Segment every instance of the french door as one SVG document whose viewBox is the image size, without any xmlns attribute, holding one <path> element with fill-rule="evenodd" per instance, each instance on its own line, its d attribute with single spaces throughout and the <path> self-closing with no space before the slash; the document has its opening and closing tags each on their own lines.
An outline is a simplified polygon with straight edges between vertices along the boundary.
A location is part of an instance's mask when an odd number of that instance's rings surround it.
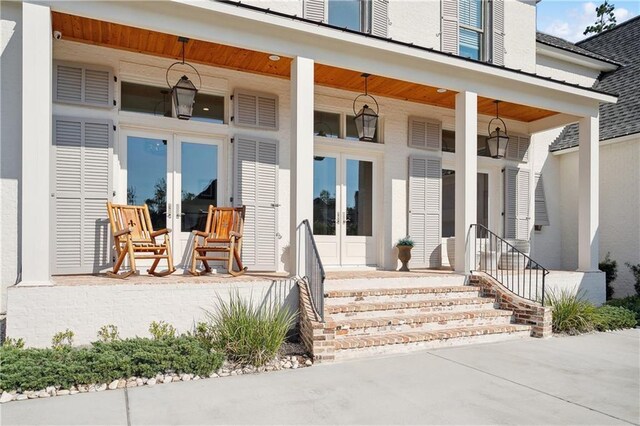
<svg viewBox="0 0 640 426">
<path fill-rule="evenodd" d="M 313 230 L 320 255 L 324 264 L 328 266 L 355 266 L 376 265 L 375 227 L 374 207 L 375 203 L 375 159 L 361 156 L 331 153 L 318 153 L 314 158 L 313 219 Z"/>
<path fill-rule="evenodd" d="M 170 228 L 174 261 L 179 266 L 188 265 L 190 252 L 191 230 L 204 230 L 208 206 L 221 204 L 224 187 L 220 181 L 223 165 L 222 140 L 167 133 L 157 133 L 132 131 L 125 134 L 126 203 L 136 205 L 147 203 L 154 229 Z"/>
</svg>

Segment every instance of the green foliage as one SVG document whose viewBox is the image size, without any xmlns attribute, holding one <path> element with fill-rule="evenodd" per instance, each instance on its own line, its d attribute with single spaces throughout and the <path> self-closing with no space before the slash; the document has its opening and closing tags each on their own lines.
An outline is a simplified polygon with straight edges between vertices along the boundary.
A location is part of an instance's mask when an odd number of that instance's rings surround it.
<svg viewBox="0 0 640 426">
<path fill-rule="evenodd" d="M 617 261 L 610 259 L 610 253 L 608 252 L 605 257 L 604 260 L 599 263 L 599 269 L 605 273 L 606 287 L 606 300 L 612 299 L 614 292 L 614 290 L 612 286 L 612 282 L 617 278 Z"/>
<path fill-rule="evenodd" d="M 98 340 L 102 342 L 112 342 L 120 339 L 118 328 L 114 324 L 109 324 L 101 327 L 97 334 Z"/>
<path fill-rule="evenodd" d="M 150 324 L 149 331 L 154 339 L 159 340 L 170 338 L 174 338 L 176 335 L 176 329 L 172 325 L 167 323 L 163 321 L 157 322 L 155 321 Z"/>
<path fill-rule="evenodd" d="M 587 26 L 582 35 L 592 34 L 590 33 L 598 34 L 604 31 L 611 29 L 615 27 L 617 23 L 616 18 L 614 13 L 615 5 L 610 3 L 606 0 L 602 4 L 596 7 L 596 21 L 593 25 Z"/>
<path fill-rule="evenodd" d="M 3 343 L 3 347 L 7 347 L 20 349 L 24 348 L 25 344 L 25 343 L 24 339 L 20 338 L 14 339 L 15 338 L 6 337 Z"/>
<path fill-rule="evenodd" d="M 53 349 L 61 349 L 67 347 L 71 347 L 73 344 L 73 339 L 75 334 L 72 330 L 67 329 L 63 332 L 58 332 L 52 337 L 52 341 L 51 345 Z"/>
<path fill-rule="evenodd" d="M 144 377 L 151 377 L 159 373 L 171 372 L 195 374 L 205 376 L 218 369 L 222 365 L 223 357 L 218 353 L 212 352 L 193 337 L 181 336 L 177 338 L 150 339 L 139 338 L 101 342 L 94 342 L 90 348 L 74 348 L 63 346 L 57 349 L 43 349 L 35 348 L 21 349 L 11 346 L 1 346 L 0 351 L 2 366 L 0 373 L 0 388 L 8 390 L 36 390 L 51 386 L 59 386 L 66 388 L 78 384 L 107 383 L 114 380 L 133 376 Z"/>
<path fill-rule="evenodd" d="M 396 245 L 397 246 L 406 246 L 413 247 L 414 245 L 414 241 L 409 237 L 411 236 L 406 236 L 406 237 L 399 239 Z"/>
<path fill-rule="evenodd" d="M 635 265 L 632 265 L 632 264 L 628 262 L 624 264 L 630 269 L 632 274 L 634 275 L 635 281 L 634 287 L 637 296 L 640 296 L 640 263 Z"/>
<path fill-rule="evenodd" d="M 636 316 L 634 312 L 626 308 L 607 305 L 596 308 L 596 310 L 593 319 L 594 328 L 599 331 L 614 330 L 628 328 L 634 328 L 636 325 Z"/>
<path fill-rule="evenodd" d="M 607 305 L 625 308 L 635 313 L 635 317 L 638 324 L 640 324 L 640 295 L 634 295 L 636 296 L 631 296 L 620 299 L 613 299 L 607 302 Z"/>
<path fill-rule="evenodd" d="M 223 352 L 233 361 L 259 366 L 263 365 L 274 357 L 285 340 L 286 335 L 293 325 L 295 320 L 295 313 L 290 311 L 286 308 L 270 303 L 265 303 L 255 307 L 251 298 L 242 298 L 236 290 L 227 302 L 218 297 L 217 311 L 207 313 L 210 325 L 206 332 L 211 334 L 211 343 L 214 348 Z"/>
<path fill-rule="evenodd" d="M 213 350 L 213 343 L 215 336 L 215 330 L 214 326 L 210 323 L 206 322 L 198 322 L 194 327 L 193 332 L 187 332 L 187 336 L 188 335 L 198 340 L 202 345 L 210 350 Z"/>
<path fill-rule="evenodd" d="M 583 298 L 582 294 L 564 289 L 558 293 L 551 291 L 547 291 L 546 301 L 546 305 L 552 307 L 552 328 L 554 333 L 564 333 L 574 335 L 593 330 L 593 320 L 595 312 L 595 307 Z"/>
</svg>

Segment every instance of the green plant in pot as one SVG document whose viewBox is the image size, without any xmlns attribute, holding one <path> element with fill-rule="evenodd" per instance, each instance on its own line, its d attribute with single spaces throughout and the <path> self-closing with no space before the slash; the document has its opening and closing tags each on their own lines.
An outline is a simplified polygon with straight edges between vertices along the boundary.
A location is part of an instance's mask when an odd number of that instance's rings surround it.
<svg viewBox="0 0 640 426">
<path fill-rule="evenodd" d="M 398 271 L 410 271 L 408 267 L 408 263 L 411 258 L 411 250 L 414 246 L 414 241 L 408 236 L 398 240 L 396 245 L 398 252 L 398 259 L 402 262 L 402 266 Z"/>
</svg>

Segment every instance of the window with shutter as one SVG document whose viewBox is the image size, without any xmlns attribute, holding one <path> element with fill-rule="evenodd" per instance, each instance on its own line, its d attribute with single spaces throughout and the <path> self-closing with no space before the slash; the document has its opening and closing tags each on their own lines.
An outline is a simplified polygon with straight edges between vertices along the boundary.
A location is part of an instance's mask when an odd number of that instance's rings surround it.
<svg viewBox="0 0 640 426">
<path fill-rule="evenodd" d="M 236 136 L 234 141 L 235 185 L 234 204 L 238 206 L 246 205 L 246 213 L 242 252 L 243 264 L 254 270 L 264 270 L 273 271 L 277 269 L 277 194 L 278 154 L 278 141 L 258 139 L 252 137 Z"/>
<path fill-rule="evenodd" d="M 442 127 L 439 121 L 415 117 L 410 117 L 409 120 L 408 145 L 411 147 L 429 150 L 440 151 L 442 143 Z"/>
<path fill-rule="evenodd" d="M 278 129 L 278 95 L 242 90 L 236 90 L 233 97 L 234 103 L 234 121 L 236 126 L 276 130 Z"/>
<path fill-rule="evenodd" d="M 536 174 L 535 191 L 535 210 L 534 225 L 537 227 L 546 226 L 550 225 L 546 203 L 546 200 L 542 175 L 539 173 Z"/>
<path fill-rule="evenodd" d="M 441 0 L 441 30 L 440 34 L 441 40 L 441 51 L 453 54 L 458 55 L 459 51 L 459 30 L 458 7 L 458 0 Z"/>
<path fill-rule="evenodd" d="M 54 254 L 52 269 L 54 274 L 87 273 L 98 272 L 110 265 L 110 245 L 105 206 L 107 201 L 111 199 L 112 122 L 107 120 L 83 119 L 54 117 L 53 131 L 52 180 L 52 227 L 55 233 L 52 243 Z"/>
<path fill-rule="evenodd" d="M 372 12 L 371 33 L 377 36 L 387 38 L 388 36 L 388 0 L 373 0 L 372 8 Z"/>
<path fill-rule="evenodd" d="M 504 9 L 504 0 L 492 0 L 493 24 L 492 32 L 493 36 L 492 45 L 493 49 L 492 56 L 492 62 L 497 65 L 504 65 L 504 55 L 505 51 L 504 44 L 504 33 L 505 27 L 504 22 L 505 18 Z"/>
<path fill-rule="evenodd" d="M 305 19 L 322 22 L 326 21 L 326 0 L 304 0 L 303 7 L 303 15 Z"/>
<path fill-rule="evenodd" d="M 112 108 L 114 96 L 113 81 L 113 73 L 110 68 L 106 67 L 55 61 L 54 65 L 53 88 L 53 101 L 60 103 L 68 103 L 108 108 Z"/>
<path fill-rule="evenodd" d="M 529 222 L 530 174 L 529 170 L 512 167 L 505 167 L 504 172 L 504 237 L 529 240 Z"/>
<path fill-rule="evenodd" d="M 441 160 L 437 157 L 425 157 L 411 156 L 409 160 L 409 196 L 408 207 L 409 215 L 408 234 L 413 240 L 415 245 L 412 251 L 412 265 L 419 267 L 441 267 L 441 195 L 442 181 Z"/>
</svg>

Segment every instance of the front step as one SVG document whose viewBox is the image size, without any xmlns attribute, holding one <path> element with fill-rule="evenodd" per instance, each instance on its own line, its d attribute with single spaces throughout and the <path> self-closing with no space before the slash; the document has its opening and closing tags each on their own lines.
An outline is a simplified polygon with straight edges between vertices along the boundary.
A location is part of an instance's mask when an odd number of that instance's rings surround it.
<svg viewBox="0 0 640 426">
<path fill-rule="evenodd" d="M 432 313 L 413 315 L 400 315 L 371 318 L 353 318 L 334 322 L 336 329 L 336 336 L 370 336 L 389 332 L 400 333 L 415 331 L 432 331 L 445 329 L 492 325 L 503 325 L 510 324 L 513 318 L 513 312 L 508 310 L 486 309 L 477 311 Z"/>
<path fill-rule="evenodd" d="M 417 314 L 422 314 L 426 312 L 457 312 L 483 310 L 495 308 L 495 300 L 492 298 L 480 297 L 472 297 L 470 298 L 447 298 L 401 301 L 376 302 L 372 303 L 359 302 L 344 304 L 325 306 L 325 315 L 331 316 L 334 321 L 351 318 L 372 318 L 397 314 L 404 314 L 408 315 Z"/>
<path fill-rule="evenodd" d="M 526 325 L 509 324 L 507 325 L 491 325 L 474 327 L 452 328 L 440 330 L 399 333 L 390 333 L 368 336 L 337 338 L 335 342 L 335 360 L 343 360 L 359 357 L 405 353 L 412 350 L 431 349 L 473 343 L 487 343 L 529 337 L 531 327 Z"/>
<path fill-rule="evenodd" d="M 387 288 L 349 289 L 345 289 L 325 291 L 325 305 L 335 305 L 356 302 L 363 302 L 397 301 L 399 300 L 406 301 L 439 299 L 446 298 L 469 298 L 476 297 L 480 291 L 480 287 L 470 286 L 431 286 L 427 287 L 409 287 Z"/>
</svg>

